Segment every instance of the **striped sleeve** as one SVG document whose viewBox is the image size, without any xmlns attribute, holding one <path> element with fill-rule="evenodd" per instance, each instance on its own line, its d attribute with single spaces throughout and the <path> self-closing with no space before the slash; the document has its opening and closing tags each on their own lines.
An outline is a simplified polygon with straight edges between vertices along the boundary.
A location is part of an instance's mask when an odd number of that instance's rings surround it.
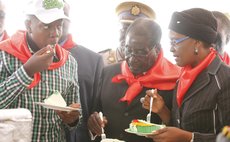
<svg viewBox="0 0 230 142">
<path fill-rule="evenodd" d="M 9 76 L 7 76 L 7 71 L 3 64 L 3 62 L 0 62 L 0 77 L 1 75 L 0 82 L 0 109 L 5 108 L 6 108 L 15 100 L 32 81 L 32 80 L 26 73 L 23 67 L 24 66 L 22 66 L 11 75 Z"/>
</svg>

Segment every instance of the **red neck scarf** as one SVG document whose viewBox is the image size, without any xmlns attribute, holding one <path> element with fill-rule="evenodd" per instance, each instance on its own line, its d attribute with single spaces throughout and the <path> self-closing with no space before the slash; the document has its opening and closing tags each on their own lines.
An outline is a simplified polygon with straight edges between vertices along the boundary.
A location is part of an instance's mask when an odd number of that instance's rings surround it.
<svg viewBox="0 0 230 142">
<path fill-rule="evenodd" d="M 12 39 L 2 43 L 5 45 L 0 46 L 0 49 L 14 56 L 20 60 L 23 64 L 27 62 L 27 60 L 33 55 L 31 54 L 26 41 L 26 32 L 24 31 L 19 31 L 15 34 L 9 39 Z M 54 62 L 49 66 L 48 70 L 52 70 L 60 67 L 65 64 L 65 63 L 68 58 L 68 52 L 56 44 L 55 48 L 56 50 L 57 55 L 60 60 L 58 62 Z M 39 73 L 35 73 L 33 82 L 30 84 L 28 88 L 32 88 L 36 86 L 39 82 L 41 78 L 41 74 Z M 10 48 L 5 48 L 5 47 L 9 47 Z"/>
<path fill-rule="evenodd" d="M 66 41 L 65 40 L 62 46 L 64 49 L 68 50 L 74 47 L 75 45 L 76 47 L 76 43 L 73 41 L 72 36 L 71 34 L 68 34 Z"/>
<path fill-rule="evenodd" d="M 170 90 L 174 88 L 180 73 L 180 69 L 176 66 L 163 57 L 163 52 L 161 52 L 158 57 L 155 64 L 151 69 L 146 72 L 146 74 L 141 76 L 135 77 L 130 70 L 126 61 L 123 61 L 121 65 L 121 74 L 119 74 L 112 78 L 112 82 L 115 83 L 119 83 L 123 80 L 125 80 L 129 86 L 129 87 L 126 92 L 124 97 L 121 98 L 120 101 L 127 101 L 129 105 L 135 97 L 142 91 L 143 87 L 150 88 L 154 88 L 162 90 Z"/>
<path fill-rule="evenodd" d="M 195 67 L 193 68 L 190 66 L 186 66 L 182 68 L 182 72 L 180 76 L 177 91 L 177 102 L 179 107 L 181 106 L 184 96 L 189 88 L 192 84 L 193 82 L 199 74 L 202 71 L 206 68 L 207 68 L 209 64 L 213 61 L 216 56 L 216 51 L 212 48 L 211 47 L 209 55 L 200 63 Z"/>
</svg>

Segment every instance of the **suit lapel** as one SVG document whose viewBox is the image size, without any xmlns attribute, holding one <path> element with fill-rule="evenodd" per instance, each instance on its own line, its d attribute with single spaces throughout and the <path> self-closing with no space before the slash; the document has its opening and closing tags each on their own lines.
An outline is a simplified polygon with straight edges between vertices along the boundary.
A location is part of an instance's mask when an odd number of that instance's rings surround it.
<svg viewBox="0 0 230 142">
<path fill-rule="evenodd" d="M 190 99 L 193 95 L 197 95 L 198 93 L 196 92 L 198 92 L 206 86 L 208 86 L 206 85 L 210 82 L 210 78 L 206 70 L 206 69 L 200 73 L 195 80 L 192 85 L 187 92 L 182 102 L 182 106 L 183 104 L 183 103 Z"/>
<path fill-rule="evenodd" d="M 195 80 L 192 85 L 187 92 L 184 99 L 183 98 L 182 105 L 187 101 L 194 95 L 200 94 L 196 92 L 198 92 L 202 89 L 208 85 L 211 79 L 210 80 L 210 76 L 209 74 L 215 75 L 217 72 L 220 66 L 221 62 L 221 61 L 218 56 L 217 56 L 209 66 L 199 74 Z"/>
</svg>

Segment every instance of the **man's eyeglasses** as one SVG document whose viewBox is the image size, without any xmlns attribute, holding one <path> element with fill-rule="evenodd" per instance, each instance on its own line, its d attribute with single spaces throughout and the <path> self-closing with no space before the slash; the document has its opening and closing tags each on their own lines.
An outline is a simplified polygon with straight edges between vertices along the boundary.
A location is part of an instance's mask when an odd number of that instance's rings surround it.
<svg viewBox="0 0 230 142">
<path fill-rule="evenodd" d="M 172 44 L 170 45 L 177 48 L 178 46 L 176 45 L 190 38 L 191 37 L 187 36 L 185 37 L 184 37 L 176 39 L 171 40 L 170 44 Z"/>
<path fill-rule="evenodd" d="M 133 52 L 129 50 L 127 46 L 125 49 L 125 59 L 132 57 L 143 58 L 144 58 L 148 57 L 151 52 L 156 46 L 155 44 L 148 52 L 144 54 L 145 53 L 131 53 Z"/>
</svg>

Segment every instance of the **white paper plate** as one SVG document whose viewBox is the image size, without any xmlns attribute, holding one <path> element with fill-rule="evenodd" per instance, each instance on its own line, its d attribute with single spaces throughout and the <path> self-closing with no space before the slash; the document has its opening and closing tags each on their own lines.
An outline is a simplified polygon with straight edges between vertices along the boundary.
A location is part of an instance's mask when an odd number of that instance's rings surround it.
<svg viewBox="0 0 230 142">
<path fill-rule="evenodd" d="M 35 104 L 42 106 L 48 109 L 50 109 L 62 111 L 74 111 L 78 110 L 78 111 L 82 109 L 70 107 L 66 106 L 68 107 L 56 106 L 47 104 L 40 102 L 35 102 Z"/>
</svg>

